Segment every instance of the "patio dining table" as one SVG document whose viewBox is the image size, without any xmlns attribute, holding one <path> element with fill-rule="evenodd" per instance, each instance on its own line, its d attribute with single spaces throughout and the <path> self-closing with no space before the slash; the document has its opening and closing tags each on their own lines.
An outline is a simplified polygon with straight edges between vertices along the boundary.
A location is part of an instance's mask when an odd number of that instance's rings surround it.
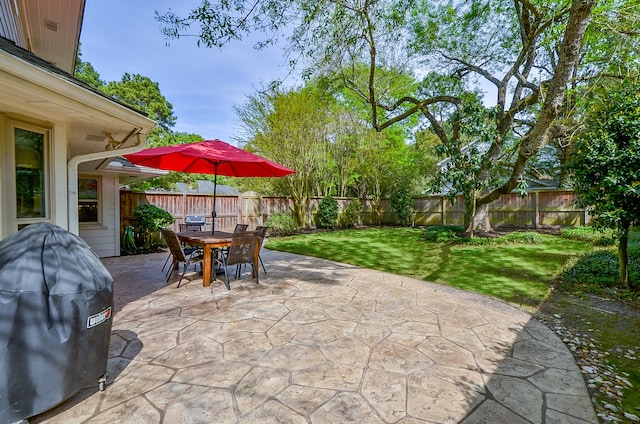
<svg viewBox="0 0 640 424">
<path fill-rule="evenodd" d="M 211 285 L 212 275 L 215 279 L 215 272 L 212 265 L 215 264 L 213 257 L 214 252 L 231 246 L 232 233 L 220 231 L 215 231 L 214 235 L 209 231 L 188 231 L 176 233 L 179 240 L 190 245 L 198 246 L 203 248 L 204 263 L 203 264 L 203 286 L 207 287 Z"/>
</svg>

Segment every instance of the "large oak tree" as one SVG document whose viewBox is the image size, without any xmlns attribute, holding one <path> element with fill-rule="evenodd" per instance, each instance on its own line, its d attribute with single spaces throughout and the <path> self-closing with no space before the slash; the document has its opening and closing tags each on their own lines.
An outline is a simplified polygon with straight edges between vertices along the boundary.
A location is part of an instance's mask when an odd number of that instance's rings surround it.
<svg viewBox="0 0 640 424">
<path fill-rule="evenodd" d="M 423 117 L 427 129 L 436 134 L 452 155 L 462 155 L 479 137 L 484 145 L 468 178 L 475 183 L 467 185 L 467 229 L 491 230 L 487 212 L 489 202 L 521 185 L 528 162 L 553 140 L 567 138 L 567 128 L 559 119 L 571 114 L 565 103 L 568 88 L 575 88 L 576 81 L 586 81 L 597 73 L 611 68 L 606 54 L 599 54 L 602 64 L 595 59 L 597 48 L 583 48 L 582 43 L 593 15 L 608 28 L 634 28 L 627 21 L 626 14 L 633 14 L 633 0 L 490 0 L 452 1 L 438 0 L 235 0 L 216 2 L 204 0 L 186 16 L 179 16 L 171 11 L 157 14 L 167 38 L 194 35 L 205 46 L 221 46 L 255 32 L 262 33 L 264 42 L 270 43 L 283 35 L 287 38 L 289 59 L 307 67 L 305 74 L 338 72 L 344 82 L 370 106 L 370 124 L 379 131 L 415 115 Z M 492 127 L 477 135 L 472 131 L 477 125 L 474 106 L 480 99 L 488 106 Z M 389 89 L 394 83 L 393 76 L 408 73 L 421 78 L 422 83 L 407 85 L 402 93 Z M 579 66 L 586 50 L 591 53 L 588 70 L 582 71 Z M 481 99 L 481 89 L 492 86 L 494 100 Z M 620 41 L 627 35 L 621 30 L 606 36 Z M 594 46 L 602 44 L 603 37 L 593 30 Z M 369 68 L 364 77 L 360 69 L 363 63 Z"/>
</svg>

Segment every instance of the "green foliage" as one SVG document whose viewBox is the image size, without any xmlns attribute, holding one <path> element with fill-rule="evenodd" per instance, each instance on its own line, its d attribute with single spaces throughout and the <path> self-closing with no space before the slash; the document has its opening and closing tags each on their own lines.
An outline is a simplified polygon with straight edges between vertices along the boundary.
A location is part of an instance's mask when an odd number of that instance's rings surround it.
<svg viewBox="0 0 640 424">
<path fill-rule="evenodd" d="M 95 70 L 90 62 L 84 62 L 81 58 L 81 49 L 79 48 L 78 50 L 76 63 L 74 73 L 75 77 L 98 89 L 102 89 L 106 83 L 100 79 L 99 73 Z"/>
<path fill-rule="evenodd" d="M 581 226 L 577 227 L 564 227 L 559 230 L 559 235 L 568 239 L 592 242 L 594 245 L 607 246 L 613 245 L 615 242 L 614 236 L 612 230 L 603 229 L 599 229 L 589 226 Z"/>
<path fill-rule="evenodd" d="M 262 91 L 248 99 L 244 105 L 236 108 L 236 112 L 242 124 L 244 134 L 241 141 L 243 148 L 295 170 L 296 173 L 285 178 L 265 179 L 259 181 L 260 191 L 288 195 L 293 199 L 293 216 L 300 225 L 305 225 L 307 199 L 314 194 L 323 195 L 329 192 L 333 181 L 330 151 L 331 147 L 328 134 L 333 119 L 334 101 L 311 83 L 302 88 L 285 90 L 278 88 Z"/>
<path fill-rule="evenodd" d="M 585 130 L 581 133 L 575 143 L 574 153 L 569 162 L 569 166 L 574 175 L 574 189 L 579 197 L 581 206 L 591 207 L 595 226 L 620 230 L 629 225 L 640 224 L 640 80 L 628 80 L 612 90 L 606 92 L 587 114 Z"/>
<path fill-rule="evenodd" d="M 566 282 L 580 285 L 586 288 L 588 292 L 592 292 L 597 291 L 596 287 L 613 287 L 617 285 L 618 281 L 618 261 L 616 252 L 606 250 L 602 250 L 595 252 L 586 254 L 570 264 L 570 266 L 562 273 L 562 279 Z"/>
<path fill-rule="evenodd" d="M 520 232 L 516 231 L 508 234 L 499 238 L 501 240 L 506 243 L 521 244 L 536 244 L 541 242 L 543 238 L 541 234 L 536 232 Z"/>
<path fill-rule="evenodd" d="M 148 77 L 137 74 L 133 74 L 125 73 L 120 81 L 116 82 L 115 81 L 109 82 L 102 88 L 102 91 L 120 101 L 136 109 L 144 112 L 148 114 L 150 118 L 156 121 L 161 129 L 168 130 L 175 125 L 176 118 L 173 112 L 173 106 L 161 93 L 160 88 L 158 83 L 153 81 Z"/>
<path fill-rule="evenodd" d="M 539 233 L 533 232 L 512 232 L 503 236 L 495 237 L 476 237 L 472 238 L 466 237 L 456 239 L 454 243 L 461 244 L 479 246 L 519 244 L 525 244 L 532 245 L 541 242 L 542 237 Z"/>
<path fill-rule="evenodd" d="M 151 147 L 155 147 L 172 145 L 181 144 L 187 144 L 196 142 L 203 141 L 203 137 L 197 134 L 184 132 L 163 131 L 163 132 L 156 133 L 150 134 L 147 138 L 147 144 Z"/>
<path fill-rule="evenodd" d="M 562 282 L 569 285 L 577 292 L 585 292 L 599 294 L 607 294 L 609 289 L 623 290 L 619 278 L 619 258 L 615 248 L 599 248 L 599 249 L 585 254 L 568 263 L 561 276 Z M 634 285 L 640 285 L 640 231 L 635 230 L 630 232 L 628 251 L 629 273 L 629 284 Z M 598 242 L 598 238 L 586 240 L 592 242 Z M 608 240 L 612 240 L 612 233 L 610 230 Z"/>
<path fill-rule="evenodd" d="M 441 242 L 446 242 L 451 241 L 457 238 L 456 234 L 461 233 L 464 229 L 459 226 L 430 226 L 425 231 L 424 239 L 428 241 Z"/>
<path fill-rule="evenodd" d="M 515 244 L 534 244 L 538 243 L 542 240 L 542 236 L 538 233 L 534 232 L 512 232 L 499 237 L 460 237 L 457 235 L 463 232 L 464 228 L 460 226 L 430 226 L 425 231 L 425 240 L 436 242 L 452 242 L 456 244 L 474 246 L 481 246 Z"/>
<path fill-rule="evenodd" d="M 154 234 L 158 232 L 161 229 L 173 224 L 175 220 L 171 214 L 165 210 L 154 205 L 148 204 L 139 204 L 134 211 L 134 227 L 136 232 L 141 235 L 143 242 L 142 250 L 148 251 L 153 248 L 153 242 Z"/>
<path fill-rule="evenodd" d="M 369 121 L 375 131 L 392 130 L 402 122 L 419 121 L 422 128 L 438 137 L 449 149 L 447 156 L 459 156 L 451 162 L 460 172 L 461 179 L 450 173 L 446 180 L 460 185 L 456 190 L 467 193 L 467 200 L 480 197 L 487 203 L 494 197 L 486 193 L 499 187 L 503 192 L 511 192 L 527 164 L 552 138 L 547 130 L 557 128 L 553 119 L 564 98 L 564 87 L 571 86 L 574 90 L 598 80 L 596 73 L 621 69 L 637 64 L 636 0 L 597 2 L 596 15 L 601 18 L 590 32 L 590 45 L 583 48 L 590 53 L 576 59 L 569 54 L 579 50 L 594 2 L 570 2 L 557 0 L 543 1 L 480 0 L 451 2 L 447 0 L 419 1 L 390 0 L 383 2 L 339 2 L 266 0 L 256 3 L 246 0 L 230 0 L 222 2 L 203 2 L 180 15 L 172 11 L 156 13 L 163 34 L 171 39 L 189 35 L 196 37 L 198 44 L 221 47 L 234 40 L 257 34 L 262 36 L 261 47 L 275 42 L 279 34 L 289 33 L 287 51 L 310 67 L 303 69 L 304 77 L 324 76 L 331 81 L 341 81 L 352 94 L 339 93 L 336 97 L 352 104 L 366 102 L 365 107 L 349 117 L 351 122 Z M 330 189 L 319 194 L 362 197 L 363 193 L 345 193 L 334 189 L 349 180 L 358 181 L 353 187 L 374 188 L 372 197 L 391 193 L 375 183 L 386 183 L 374 174 L 377 169 L 383 177 L 389 173 L 383 148 L 377 152 L 384 167 L 376 167 L 375 150 L 353 171 L 348 171 L 321 187 Z M 336 133 L 343 125 L 343 121 L 327 133 L 332 141 L 342 139 L 340 149 L 352 149 L 362 137 Z M 351 156 L 339 155 L 332 158 L 330 169 L 349 166 Z M 497 90 L 494 99 L 483 98 L 487 83 Z M 481 140 L 490 150 L 478 148 L 474 153 L 469 145 Z M 491 105 L 486 111 L 473 109 L 472 95 L 477 98 L 476 105 Z M 323 112 L 310 101 L 306 109 L 315 114 Z M 316 135 L 316 127 L 306 124 L 306 135 Z M 570 116 L 577 109 L 568 104 L 563 112 Z M 381 147 L 380 139 L 367 135 Z M 425 76 L 416 82 L 412 75 Z M 281 120 L 295 125 L 295 120 Z M 517 189 L 527 189 L 522 183 Z"/>
<path fill-rule="evenodd" d="M 400 187 L 392 193 L 390 197 L 390 204 L 395 213 L 399 223 L 402 225 L 409 225 L 412 223 L 413 209 L 414 205 L 412 196 L 408 189 L 404 187 Z"/>
<path fill-rule="evenodd" d="M 244 105 L 236 108 L 243 130 L 241 141 L 244 148 L 296 170 L 296 174 L 283 179 L 256 179 L 245 185 L 247 189 L 262 193 L 290 195 L 294 203 L 294 215 L 301 225 L 305 225 L 307 198 L 329 196 L 370 198 L 379 203 L 380 199 L 391 194 L 395 188 L 395 181 L 421 181 L 419 176 L 431 171 L 433 164 L 433 140 L 409 145 L 405 141 L 409 135 L 409 125 L 397 125 L 383 132 L 376 131 L 367 126 L 365 119 L 370 112 L 344 87 L 327 84 L 323 81 L 313 80 L 298 88 L 284 89 L 280 87 L 268 89 L 250 97 Z"/>
<path fill-rule="evenodd" d="M 580 133 L 575 143 L 574 152 L 567 165 L 574 173 L 574 190 L 579 196 L 579 205 L 592 208 L 593 222 L 596 227 L 614 229 L 619 242 L 619 277 L 622 284 L 626 285 L 629 281 L 627 243 L 627 236 L 630 226 L 640 224 L 640 75 L 636 75 L 634 79 L 629 79 L 604 92 L 587 113 L 585 129 Z"/>
<path fill-rule="evenodd" d="M 339 220 L 340 225 L 345 228 L 351 228 L 357 226 L 361 221 L 361 213 L 363 212 L 363 208 L 362 204 L 359 199 L 351 199 L 340 215 Z"/>
<path fill-rule="evenodd" d="M 451 133 L 447 138 L 447 142 L 437 146 L 436 151 L 439 156 L 447 158 L 448 162 L 442 166 L 435 181 L 433 191 L 439 192 L 445 187 L 449 188 L 448 193 L 452 196 L 463 194 L 466 199 L 471 199 L 474 193 L 495 186 L 498 182 L 499 172 L 490 172 L 491 177 L 486 176 L 486 168 L 488 164 L 485 160 L 484 152 L 479 148 L 488 145 L 499 136 L 495 128 L 495 110 L 483 106 L 479 97 L 469 94 L 464 96 L 466 103 L 451 115 Z"/>
<path fill-rule="evenodd" d="M 163 209 L 151 204 L 139 204 L 134 211 L 134 221 L 137 228 L 142 228 L 147 229 L 150 231 L 157 231 L 174 223 L 175 219 L 170 213 Z"/>
<path fill-rule="evenodd" d="M 269 217 L 266 222 L 265 225 L 269 227 L 269 231 L 271 235 L 276 236 L 284 236 L 288 235 L 293 234 L 299 229 L 299 226 L 290 214 L 284 213 L 278 213 Z"/>
<path fill-rule="evenodd" d="M 331 196 L 325 196 L 320 202 L 318 206 L 317 217 L 318 226 L 322 228 L 331 228 L 335 226 L 337 222 L 338 218 L 339 210 L 339 206 L 337 200 Z"/>
</svg>

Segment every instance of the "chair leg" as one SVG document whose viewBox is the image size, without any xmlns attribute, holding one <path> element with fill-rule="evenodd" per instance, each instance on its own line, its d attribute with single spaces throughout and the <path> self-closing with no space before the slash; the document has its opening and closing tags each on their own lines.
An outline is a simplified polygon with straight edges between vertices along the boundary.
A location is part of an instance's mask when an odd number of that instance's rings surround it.
<svg viewBox="0 0 640 424">
<path fill-rule="evenodd" d="M 224 280 L 226 288 L 229 290 L 230 290 L 230 284 L 228 275 L 226 267 L 224 267 L 225 280 Z"/>
<path fill-rule="evenodd" d="M 182 279 L 183 281 L 184 276 L 186 273 L 188 266 L 189 265 L 185 264 L 184 267 L 183 271 L 178 282 L 178 284 L 176 288 L 179 288 L 181 285 Z"/>
<path fill-rule="evenodd" d="M 223 255 L 222 264 L 222 266 L 224 273 L 225 278 L 224 281 L 227 289 L 230 290 L 230 285 L 229 278 L 227 270 L 227 265 Z"/>
<path fill-rule="evenodd" d="M 169 261 L 172 257 L 173 256 L 170 252 L 161 270 L 162 271 L 164 271 Z"/>
<path fill-rule="evenodd" d="M 260 255 L 259 257 L 259 261 L 265 274 L 267 273 L 262 259 Z"/>
<path fill-rule="evenodd" d="M 169 266 L 166 273 L 167 279 L 167 284 L 170 280 L 176 265 L 175 259 L 171 261 L 171 266 Z M 178 270 L 179 272 L 179 269 Z"/>
<path fill-rule="evenodd" d="M 175 265 L 174 258 L 172 253 L 169 253 L 169 254 L 162 268 L 163 272 L 164 271 L 166 267 L 165 275 L 168 279 L 169 278 L 173 270 Z M 167 266 L 170 262 L 171 264 L 172 265 L 168 266 Z"/>
</svg>

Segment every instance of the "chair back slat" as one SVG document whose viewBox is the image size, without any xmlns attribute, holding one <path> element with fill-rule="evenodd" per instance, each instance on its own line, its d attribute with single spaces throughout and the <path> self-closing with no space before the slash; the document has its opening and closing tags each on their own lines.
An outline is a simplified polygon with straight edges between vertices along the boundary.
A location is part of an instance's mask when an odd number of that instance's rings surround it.
<svg viewBox="0 0 640 424">
<path fill-rule="evenodd" d="M 253 232 L 245 233 L 239 233 L 232 236 L 231 242 L 226 260 L 228 265 L 249 263 L 253 263 L 254 255 L 256 248 L 259 248 L 260 241 L 260 237 Z"/>
<path fill-rule="evenodd" d="M 246 224 L 236 224 L 233 234 L 243 233 L 247 231 L 248 225 Z"/>
<path fill-rule="evenodd" d="M 160 230 L 171 252 L 175 259 L 181 262 L 188 262 L 185 256 L 179 240 L 177 236 L 173 230 L 164 228 Z"/>
<path fill-rule="evenodd" d="M 257 226 L 255 232 L 257 234 L 260 236 L 260 246 L 261 248 L 263 244 L 266 239 L 267 232 L 269 228 L 268 226 Z"/>
</svg>

